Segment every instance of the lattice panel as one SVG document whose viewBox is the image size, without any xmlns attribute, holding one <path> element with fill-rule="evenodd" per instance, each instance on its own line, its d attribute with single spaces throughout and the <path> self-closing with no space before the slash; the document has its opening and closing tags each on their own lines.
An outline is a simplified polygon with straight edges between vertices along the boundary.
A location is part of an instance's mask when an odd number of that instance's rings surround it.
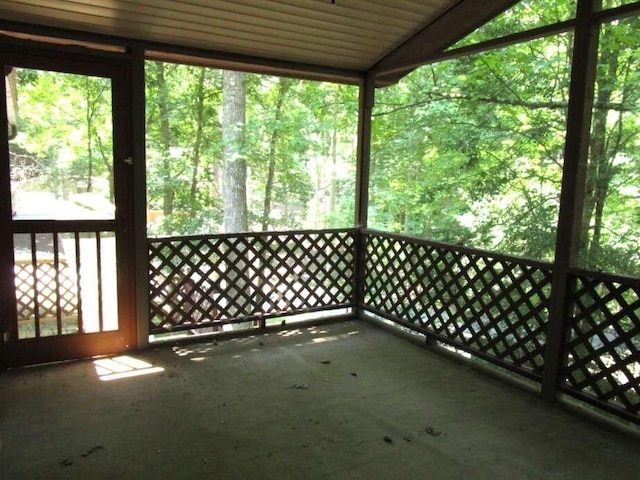
<svg viewBox="0 0 640 480">
<path fill-rule="evenodd" d="M 286 313 L 298 313 L 353 304 L 354 260 L 354 233 L 349 231 L 327 231 L 309 233 L 263 234 L 231 236 L 215 236 L 150 240 L 150 320 L 152 333 L 224 323 L 240 319 L 252 319 Z"/>
<path fill-rule="evenodd" d="M 262 308 L 265 313 L 271 314 L 293 310 L 316 309 L 332 306 L 349 306 L 353 304 L 354 264 L 354 250 L 355 238 L 351 232 L 323 232 L 310 234 L 271 235 L 265 237 L 262 255 L 265 267 L 262 271 Z"/>
<path fill-rule="evenodd" d="M 496 258 L 479 253 L 467 253 L 432 245 L 378 235 L 366 235 L 365 296 L 365 306 L 385 315 L 419 326 L 421 330 L 451 344 L 461 346 L 467 350 L 480 352 L 492 359 L 540 377 L 542 371 L 551 284 L 551 270 L 502 257 Z"/>
<path fill-rule="evenodd" d="M 78 315 L 77 288 L 75 275 L 64 260 L 59 260 L 59 270 L 56 283 L 56 269 L 53 259 L 49 260 L 37 260 L 34 279 L 34 267 L 31 262 L 16 262 L 14 266 L 17 306 L 19 320 L 26 320 L 35 318 L 34 306 L 38 305 L 38 314 L 40 319 L 51 318 L 57 318 L 57 304 L 59 300 L 61 315 Z"/>
<path fill-rule="evenodd" d="M 572 301 L 572 315 L 568 333 L 567 356 L 564 381 L 568 388 L 614 408 L 623 410 L 637 417 L 640 413 L 640 287 L 627 285 L 621 282 L 601 280 L 580 276 L 575 279 Z"/>
</svg>

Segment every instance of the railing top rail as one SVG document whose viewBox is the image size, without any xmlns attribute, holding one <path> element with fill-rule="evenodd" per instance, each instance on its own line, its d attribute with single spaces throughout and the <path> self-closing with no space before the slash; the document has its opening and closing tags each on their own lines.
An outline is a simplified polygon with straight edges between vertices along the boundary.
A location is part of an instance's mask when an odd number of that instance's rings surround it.
<svg viewBox="0 0 640 480">
<path fill-rule="evenodd" d="M 569 271 L 569 275 L 575 277 L 586 277 L 597 280 L 611 282 L 621 283 L 636 288 L 640 288 L 640 278 L 626 275 L 609 273 L 576 268 L 571 268 Z"/>
<path fill-rule="evenodd" d="M 488 250 L 468 247 L 436 241 L 423 239 L 403 234 L 397 234 L 371 229 L 361 229 L 360 233 L 366 235 L 373 235 L 380 236 L 395 240 L 415 243 L 420 245 L 442 249 L 450 250 L 466 254 L 492 258 L 498 260 L 510 262 L 528 266 L 544 270 L 551 271 L 553 267 L 553 263 L 510 255 Z"/>
<path fill-rule="evenodd" d="M 283 236 L 293 236 L 332 233 L 357 233 L 358 228 L 339 228 L 335 229 L 311 230 L 313 229 L 301 230 L 271 231 L 252 232 L 232 233 L 202 234 L 204 235 L 184 235 L 158 236 L 148 237 L 147 240 L 149 243 L 158 242 L 200 240 L 218 238 L 222 239 L 227 238 L 243 238 L 260 237 Z"/>
</svg>

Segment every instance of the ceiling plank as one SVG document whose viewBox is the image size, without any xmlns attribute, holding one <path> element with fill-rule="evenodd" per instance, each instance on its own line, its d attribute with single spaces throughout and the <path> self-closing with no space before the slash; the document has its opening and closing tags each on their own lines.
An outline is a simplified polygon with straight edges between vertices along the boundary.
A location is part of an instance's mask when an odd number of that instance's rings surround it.
<svg viewBox="0 0 640 480">
<path fill-rule="evenodd" d="M 384 55 L 403 42 L 457 0 L 333 0 L 272 0 L 267 7 L 264 0 L 49 0 L 0 0 L 0 18 L 11 21 L 121 37 L 139 41 L 158 42 L 284 61 L 303 63 L 342 69 L 364 71 Z"/>
<path fill-rule="evenodd" d="M 76 2 L 72 0 L 48 0 L 46 7 L 53 10 L 57 9 L 69 16 L 84 13 L 102 17 L 102 23 L 126 18 L 142 25 L 153 25 L 162 22 L 171 22 L 174 28 L 180 30 L 184 29 L 196 32 L 213 32 L 221 30 L 234 30 L 240 33 L 248 32 L 266 37 L 281 36 L 285 39 L 299 42 L 306 38 L 309 42 L 320 43 L 320 40 L 341 45 L 345 43 L 378 47 L 386 44 L 397 36 L 387 35 L 387 41 L 354 21 L 343 24 L 335 22 L 316 22 L 300 17 L 287 16 L 269 9 L 254 8 L 243 12 L 231 10 L 218 9 L 170 0 L 120 0 L 114 5 L 99 4 L 91 5 L 87 2 Z M 40 5 L 42 0 L 21 0 L 23 4 Z"/>
<path fill-rule="evenodd" d="M 370 68 L 370 72 L 376 75 L 376 81 L 380 84 L 394 83 L 411 71 L 427 61 L 431 56 L 444 50 L 488 21 L 520 1 L 518 0 L 485 0 L 481 2 L 474 0 L 461 0 L 447 11 L 385 57 Z"/>
<path fill-rule="evenodd" d="M 30 15 L 21 15 L 3 14 L 5 18 L 16 21 L 23 20 L 71 29 L 78 29 L 100 34 L 111 35 L 116 34 L 120 36 L 145 41 L 153 41 L 240 54 L 250 53 L 251 55 L 280 60 L 329 66 L 339 68 L 365 70 L 367 58 L 369 63 L 375 59 L 375 50 L 365 50 L 360 45 L 349 44 L 352 48 L 346 49 L 332 42 L 306 41 L 297 41 L 279 36 L 262 36 L 257 32 L 249 30 L 243 31 L 236 28 L 219 28 L 215 30 L 193 30 L 194 25 L 186 22 L 171 22 L 166 19 L 159 19 L 153 22 L 139 22 L 133 15 L 123 15 L 116 18 L 107 16 L 93 7 L 72 12 L 48 7 L 35 6 L 30 11 Z"/>
</svg>

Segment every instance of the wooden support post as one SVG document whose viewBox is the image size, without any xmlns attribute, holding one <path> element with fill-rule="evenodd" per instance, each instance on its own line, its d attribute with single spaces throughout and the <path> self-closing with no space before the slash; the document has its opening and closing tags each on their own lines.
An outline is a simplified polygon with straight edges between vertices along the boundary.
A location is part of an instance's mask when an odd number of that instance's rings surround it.
<svg viewBox="0 0 640 480">
<path fill-rule="evenodd" d="M 2 65 L 4 78 L 0 79 L 0 203 L 0 370 L 9 365 L 9 359 L 6 358 L 8 349 L 6 343 L 17 340 L 17 323 L 16 300 L 14 277 L 14 258 L 10 175 L 10 160 L 8 144 L 8 118 L 6 100 L 6 71 Z"/>
<path fill-rule="evenodd" d="M 140 45 L 134 45 L 131 50 L 131 83 L 132 111 L 133 171 L 134 193 L 133 191 L 134 227 L 135 283 L 135 296 L 137 339 L 137 347 L 143 347 L 148 344 L 149 332 L 149 261 L 146 226 L 146 163 L 145 140 L 145 65 L 144 48 Z"/>
<path fill-rule="evenodd" d="M 555 399 L 564 361 L 567 325 L 567 321 L 570 315 L 570 284 L 569 269 L 575 264 L 580 231 L 588 154 L 591 117 L 597 60 L 598 40 L 598 26 L 593 20 L 593 14 L 596 10 L 596 0 L 579 0 L 576 21 L 567 121 L 567 127 L 558 224 L 547 336 L 542 391 L 543 398 L 551 401 Z"/>
<path fill-rule="evenodd" d="M 360 84 L 359 99 L 358 132 L 357 155 L 356 184 L 355 215 L 355 223 L 358 228 L 355 241 L 355 283 L 354 287 L 356 310 L 359 317 L 361 312 L 359 306 L 364 298 L 364 279 L 365 245 L 364 238 L 360 230 L 367 227 L 368 217 L 368 202 L 371 141 L 371 132 L 372 112 L 375 96 L 375 77 L 371 74 L 367 74 Z"/>
<path fill-rule="evenodd" d="M 371 75 L 366 75 L 360 85 L 359 98 L 358 132 L 357 155 L 356 188 L 356 200 L 355 223 L 359 228 L 367 228 L 367 221 L 370 159 L 371 147 L 371 134 L 372 114 L 375 98 L 375 78 Z"/>
</svg>

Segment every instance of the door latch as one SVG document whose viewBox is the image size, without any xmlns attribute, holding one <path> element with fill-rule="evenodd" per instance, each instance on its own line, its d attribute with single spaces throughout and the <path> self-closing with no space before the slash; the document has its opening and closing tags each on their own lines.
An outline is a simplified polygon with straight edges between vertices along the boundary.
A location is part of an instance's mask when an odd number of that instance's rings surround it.
<svg viewBox="0 0 640 480">
<path fill-rule="evenodd" d="M 128 157 L 123 160 L 126 164 L 133 165 L 133 159 L 132 157 Z"/>
</svg>

